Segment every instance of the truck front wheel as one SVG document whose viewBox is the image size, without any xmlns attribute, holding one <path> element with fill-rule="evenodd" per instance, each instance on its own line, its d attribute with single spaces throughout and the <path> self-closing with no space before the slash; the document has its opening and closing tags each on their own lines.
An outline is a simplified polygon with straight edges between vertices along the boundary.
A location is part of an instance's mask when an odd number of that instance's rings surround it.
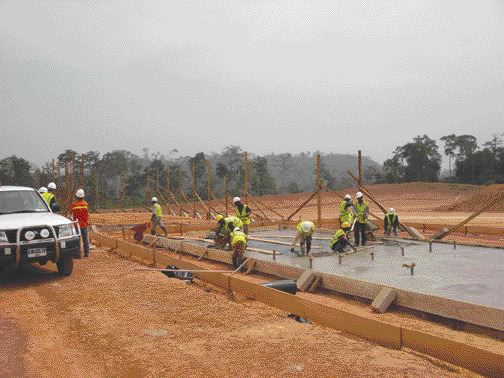
<svg viewBox="0 0 504 378">
<path fill-rule="evenodd" d="M 63 276 L 70 276 L 73 270 L 73 257 L 69 256 L 65 257 L 61 257 L 58 262 L 57 265 L 58 273 Z"/>
</svg>

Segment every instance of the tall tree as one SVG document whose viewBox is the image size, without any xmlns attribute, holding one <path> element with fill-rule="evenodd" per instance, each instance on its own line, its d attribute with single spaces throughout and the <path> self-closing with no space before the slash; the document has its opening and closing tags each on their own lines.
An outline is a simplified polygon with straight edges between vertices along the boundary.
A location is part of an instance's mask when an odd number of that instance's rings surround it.
<svg viewBox="0 0 504 378">
<path fill-rule="evenodd" d="M 444 142 L 444 154 L 449 157 L 449 176 L 452 177 L 452 160 L 455 156 L 456 148 L 457 150 L 457 145 L 458 137 L 454 134 L 449 134 L 451 135 L 444 136 L 439 139 L 443 142 Z"/>
<path fill-rule="evenodd" d="M 262 195 L 268 194 L 272 194 L 276 192 L 276 188 L 275 181 L 273 177 L 270 173 L 268 169 L 267 162 L 266 158 L 262 157 L 258 157 L 252 161 L 253 172 L 251 189 L 253 194 Z"/>
<path fill-rule="evenodd" d="M 441 167 L 441 156 L 438 151 L 438 147 L 435 141 L 426 135 L 414 137 L 413 141 L 397 148 L 392 159 L 388 159 L 384 164 L 387 175 L 393 173 L 399 181 L 411 182 L 412 181 L 425 181 L 429 182 L 438 180 Z"/>
<path fill-rule="evenodd" d="M 32 176 L 30 172 L 31 168 L 29 162 L 23 158 L 19 158 L 15 155 L 14 155 L 1 160 L 0 161 L 0 185 L 17 185 L 33 187 L 35 184 Z"/>
</svg>

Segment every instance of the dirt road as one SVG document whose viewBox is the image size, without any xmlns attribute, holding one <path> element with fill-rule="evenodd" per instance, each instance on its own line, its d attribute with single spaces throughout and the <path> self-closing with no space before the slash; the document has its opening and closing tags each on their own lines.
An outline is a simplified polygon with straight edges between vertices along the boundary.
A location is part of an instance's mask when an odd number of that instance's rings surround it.
<svg viewBox="0 0 504 378">
<path fill-rule="evenodd" d="M 333 330 L 310 324 L 301 324 L 287 318 L 286 313 L 252 301 L 235 302 L 199 283 L 190 285 L 175 279 L 170 279 L 159 273 L 134 272 L 136 264 L 96 249 L 91 258 L 77 261 L 74 273 L 70 278 L 60 278 L 50 263 L 45 267 L 29 266 L 16 276 L 0 273 L 0 376 L 76 377 L 121 376 L 324 376 L 454 376 L 460 373 L 409 352 L 387 349 Z"/>
</svg>

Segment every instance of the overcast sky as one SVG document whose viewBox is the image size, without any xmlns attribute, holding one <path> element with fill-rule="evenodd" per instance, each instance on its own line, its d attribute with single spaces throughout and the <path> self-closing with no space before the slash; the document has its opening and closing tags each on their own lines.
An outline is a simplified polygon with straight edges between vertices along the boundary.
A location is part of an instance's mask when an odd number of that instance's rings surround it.
<svg viewBox="0 0 504 378">
<path fill-rule="evenodd" d="M 389 157 L 395 148 L 424 133 L 435 138 L 451 133 L 469 133 L 477 136 L 480 142 L 490 139 L 492 132 L 504 132 L 504 2 L 488 0 L 382 0 L 337 0 L 165 1 L 0 1 L 0 159 L 15 153 L 37 163 L 49 160 L 68 147 L 78 151 L 126 149 L 141 155 L 142 146 L 165 154 L 176 147 L 182 155 L 222 150 L 225 145 L 236 144 L 254 153 L 315 151 L 353 153 L 358 149 L 380 162 Z"/>
</svg>

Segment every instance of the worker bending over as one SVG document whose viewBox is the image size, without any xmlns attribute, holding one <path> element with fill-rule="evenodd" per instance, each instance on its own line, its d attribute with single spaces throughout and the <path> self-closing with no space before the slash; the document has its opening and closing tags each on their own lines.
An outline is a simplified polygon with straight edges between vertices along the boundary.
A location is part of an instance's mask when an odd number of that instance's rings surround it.
<svg viewBox="0 0 504 378">
<path fill-rule="evenodd" d="M 71 215 L 72 219 L 78 221 L 81 232 L 81 237 L 83 245 L 84 252 L 84 256 L 87 257 L 89 256 L 89 247 L 88 228 L 89 220 L 88 203 L 84 200 L 85 194 L 83 189 L 78 189 L 76 193 L 76 202 L 72 203 L 68 211 Z"/>
<path fill-rule="evenodd" d="M 235 197 L 234 196 L 233 201 L 235 207 L 236 215 L 241 221 L 243 225 L 242 229 L 244 233 L 248 235 L 249 231 L 249 225 L 251 222 L 250 218 L 251 210 L 246 204 L 242 204 L 241 201 L 240 197 Z"/>
<path fill-rule="evenodd" d="M 239 227 L 235 227 L 233 231 L 230 234 L 230 242 L 233 253 L 232 258 L 233 269 L 237 269 L 240 265 L 247 246 L 247 236 Z"/>
<path fill-rule="evenodd" d="M 151 233 L 152 235 L 156 235 L 156 228 L 159 226 L 164 232 L 165 236 L 167 236 L 167 230 L 162 220 L 162 209 L 158 202 L 158 200 L 156 197 L 152 197 L 151 202 L 152 200 L 152 211 L 151 220 L 152 224 Z"/>
<path fill-rule="evenodd" d="M 366 245 L 367 237 L 366 238 L 367 225 L 369 213 L 369 206 L 368 202 L 364 200 L 362 192 L 357 192 L 356 197 L 357 201 L 354 205 L 354 215 L 356 218 L 354 228 L 354 233 L 355 245 L 358 246 L 360 241 L 362 246 Z"/>
<path fill-rule="evenodd" d="M 334 252 L 344 252 L 344 250 L 347 245 L 351 247 L 355 252 L 356 248 L 349 242 L 349 235 L 351 232 L 351 226 L 349 222 L 343 222 L 340 229 L 337 230 L 333 236 L 332 240 L 330 241 L 329 246 Z"/>
<path fill-rule="evenodd" d="M 384 220 L 384 234 L 390 237 L 392 230 L 397 238 L 398 235 L 399 219 L 397 214 L 393 208 L 390 208 L 387 214 L 385 215 Z"/>
<path fill-rule="evenodd" d="M 215 230 L 215 248 L 225 248 L 228 243 L 230 244 L 230 233 L 237 227 L 241 228 L 243 225 L 240 219 L 236 217 L 232 216 L 226 218 L 219 214 L 215 218 L 217 221 L 217 227 Z"/>
<path fill-rule="evenodd" d="M 340 203 L 339 209 L 339 213 L 340 225 L 341 225 L 346 222 L 350 224 L 350 225 L 353 224 L 353 203 L 349 194 L 346 194 L 344 198 Z"/>
<path fill-rule="evenodd" d="M 39 191 L 47 204 L 51 209 L 54 213 L 59 211 L 59 207 L 56 202 L 55 194 L 54 194 L 56 190 L 56 183 L 52 182 L 48 184 L 47 189 L 44 187 L 40 188 Z"/>
<path fill-rule="evenodd" d="M 306 255 L 311 252 L 311 247 L 312 237 L 315 230 L 315 226 L 313 222 L 309 221 L 300 221 L 296 227 L 297 233 L 292 243 L 291 252 L 294 252 L 294 247 L 299 239 L 302 255 Z M 304 248 L 306 243 L 306 249 Z"/>
</svg>

